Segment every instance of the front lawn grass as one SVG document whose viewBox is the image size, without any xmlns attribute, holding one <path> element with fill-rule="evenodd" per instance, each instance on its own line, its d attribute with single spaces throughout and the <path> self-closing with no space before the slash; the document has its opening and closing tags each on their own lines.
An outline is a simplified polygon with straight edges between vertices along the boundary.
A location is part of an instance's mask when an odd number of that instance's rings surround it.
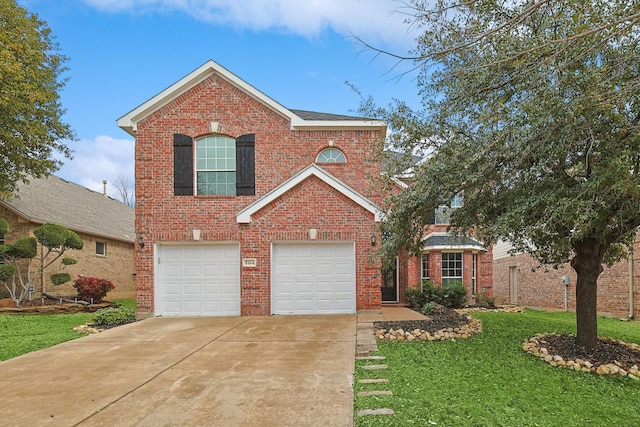
<svg viewBox="0 0 640 427">
<path fill-rule="evenodd" d="M 77 313 L 73 314 L 54 314 L 50 315 L 28 314 L 0 314 L 0 362 L 33 351 L 45 348 L 87 335 L 73 330 L 75 326 L 90 323 L 94 320 L 95 313 Z M 135 300 L 116 300 L 127 307 L 135 308 Z"/>
<path fill-rule="evenodd" d="M 386 356 L 387 371 L 364 371 L 361 366 L 374 362 L 357 361 L 355 391 L 387 389 L 393 392 L 392 396 L 355 396 L 355 427 L 375 426 L 583 426 L 640 425 L 640 412 L 636 409 L 640 398 L 640 381 L 618 377 L 606 377 L 554 367 L 520 349 L 524 341 L 537 333 L 575 333 L 575 313 L 551 313 L 528 310 L 525 314 L 511 313 L 478 313 L 472 314 L 483 322 L 483 332 L 471 338 L 454 342 L 430 342 L 396 343 L 378 342 L 378 354 Z M 640 344 L 640 323 L 599 318 L 599 336 L 606 336 Z M 392 408 L 396 413 L 390 416 L 358 416 L 356 411 L 367 408 Z M 389 378 L 389 384 L 359 384 L 359 378 Z"/>
</svg>

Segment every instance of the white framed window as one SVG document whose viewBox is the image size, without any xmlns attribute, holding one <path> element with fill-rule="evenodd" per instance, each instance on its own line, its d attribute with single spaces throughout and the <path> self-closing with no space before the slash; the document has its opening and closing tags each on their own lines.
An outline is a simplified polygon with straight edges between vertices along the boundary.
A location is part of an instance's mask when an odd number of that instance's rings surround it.
<svg viewBox="0 0 640 427">
<path fill-rule="evenodd" d="M 421 265 L 421 278 L 424 279 L 428 279 L 430 278 L 429 271 L 429 253 L 424 253 L 422 254 Z"/>
<path fill-rule="evenodd" d="M 446 283 L 456 281 L 462 282 L 463 278 L 463 261 L 462 252 L 442 252 L 442 284 Z"/>
<path fill-rule="evenodd" d="M 463 205 L 463 198 L 461 193 L 457 193 L 451 201 L 448 206 L 440 206 L 435 210 L 434 217 L 434 224 L 450 224 L 450 219 L 451 209 L 461 208 Z"/>
<path fill-rule="evenodd" d="M 319 153 L 316 159 L 316 163 L 346 163 L 346 157 L 343 152 L 336 148 L 331 148 L 331 147 L 323 150 Z"/>
<path fill-rule="evenodd" d="M 477 268 L 478 256 L 475 252 L 472 255 L 472 295 L 476 295 L 477 291 Z"/>
<path fill-rule="evenodd" d="M 104 242 L 102 242 L 96 241 L 96 255 L 102 256 L 106 256 L 107 244 Z"/>
<path fill-rule="evenodd" d="M 196 187 L 198 195 L 236 195 L 236 141 L 232 138 L 220 135 L 212 135 L 196 140 Z"/>
</svg>

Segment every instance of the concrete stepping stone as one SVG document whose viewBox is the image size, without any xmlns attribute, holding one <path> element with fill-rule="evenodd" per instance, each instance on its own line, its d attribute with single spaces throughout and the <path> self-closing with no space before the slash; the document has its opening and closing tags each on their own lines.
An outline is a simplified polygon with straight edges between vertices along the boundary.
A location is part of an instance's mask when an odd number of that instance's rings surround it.
<svg viewBox="0 0 640 427">
<path fill-rule="evenodd" d="M 369 409 L 359 410 L 358 413 L 359 416 L 376 415 L 394 415 L 394 411 L 392 409 L 388 408 L 379 408 L 375 409 Z"/>
<path fill-rule="evenodd" d="M 366 370 L 381 370 L 388 369 L 388 365 L 384 364 L 380 364 L 382 365 L 364 365 L 362 368 Z"/>
<path fill-rule="evenodd" d="M 359 382 L 364 384 L 383 383 L 388 383 L 389 381 L 388 379 L 382 378 L 367 379 L 369 378 L 365 379 L 360 379 Z"/>
<path fill-rule="evenodd" d="M 387 358 L 384 356 L 358 356 L 357 355 L 356 360 L 384 360 Z"/>
<path fill-rule="evenodd" d="M 369 390 L 367 391 L 360 391 L 356 394 L 359 396 L 377 396 L 388 395 L 392 395 L 392 391 L 388 390 Z"/>
</svg>

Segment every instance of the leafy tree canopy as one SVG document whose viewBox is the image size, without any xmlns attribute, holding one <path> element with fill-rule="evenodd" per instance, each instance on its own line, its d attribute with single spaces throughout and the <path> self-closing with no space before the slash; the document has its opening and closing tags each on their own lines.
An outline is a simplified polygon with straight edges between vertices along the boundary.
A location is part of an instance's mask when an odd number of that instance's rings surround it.
<svg viewBox="0 0 640 427">
<path fill-rule="evenodd" d="M 13 193 L 18 182 L 27 181 L 29 177 L 43 177 L 57 170 L 62 162 L 54 157 L 55 152 L 60 152 L 65 158 L 71 158 L 71 153 L 62 140 L 75 138 L 69 125 L 62 121 L 63 110 L 59 102 L 58 92 L 62 89 L 67 80 L 59 78 L 66 69 L 63 65 L 68 59 L 59 53 L 59 48 L 46 23 L 16 4 L 15 0 L 0 0 L 0 195 L 9 196 Z"/>
<path fill-rule="evenodd" d="M 545 264 L 558 264 L 570 261 L 578 275 L 578 342 L 590 346 L 595 343 L 595 317 L 596 281 L 604 263 L 619 259 L 640 223 L 640 19 L 640 0 L 583 1 L 579 0 L 483 0 L 468 2 L 441 0 L 435 2 L 414 0 L 411 22 L 423 29 L 412 58 L 419 70 L 418 84 L 423 98 L 424 111 L 412 111 L 400 101 L 384 109 L 363 104 L 365 112 L 389 120 L 393 146 L 404 151 L 430 153 L 430 158 L 415 172 L 415 186 L 389 199 L 390 212 L 386 225 L 391 237 L 384 242 L 383 251 L 389 255 L 403 245 L 416 252 L 420 251 L 422 232 L 437 205 L 445 205 L 458 193 L 464 194 L 464 206 L 452 211 L 451 226 L 461 232 L 473 231 L 487 243 L 508 239 L 519 250 L 529 252 Z"/>
</svg>

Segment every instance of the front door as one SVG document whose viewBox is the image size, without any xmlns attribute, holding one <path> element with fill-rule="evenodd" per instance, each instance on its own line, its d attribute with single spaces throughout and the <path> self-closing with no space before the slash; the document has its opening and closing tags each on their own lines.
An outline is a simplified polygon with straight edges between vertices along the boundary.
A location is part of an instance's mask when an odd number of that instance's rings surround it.
<svg viewBox="0 0 640 427">
<path fill-rule="evenodd" d="M 382 302 L 385 303 L 398 302 L 398 270 L 396 264 L 396 267 L 382 271 Z"/>
</svg>

